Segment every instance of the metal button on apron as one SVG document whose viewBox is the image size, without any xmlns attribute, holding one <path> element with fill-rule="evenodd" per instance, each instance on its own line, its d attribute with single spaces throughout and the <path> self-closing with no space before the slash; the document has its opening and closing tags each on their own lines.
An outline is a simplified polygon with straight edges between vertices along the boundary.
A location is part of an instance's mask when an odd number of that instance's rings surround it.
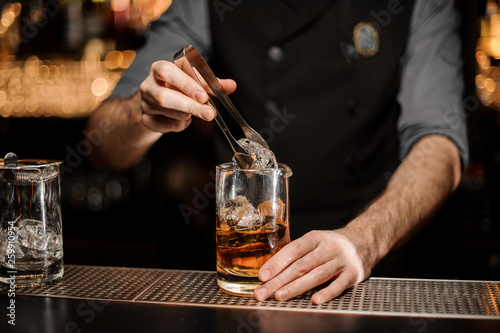
<svg viewBox="0 0 500 333">
<path fill-rule="evenodd" d="M 350 100 L 348 103 L 347 107 L 349 115 L 353 118 L 359 118 L 361 115 L 361 113 L 359 109 L 358 108 L 357 102 L 354 100 Z"/>
<path fill-rule="evenodd" d="M 278 46 L 271 46 L 268 51 L 268 58 L 274 62 L 279 62 L 283 59 L 284 53 L 282 48 Z"/>
<path fill-rule="evenodd" d="M 353 173 L 355 173 L 358 169 L 358 165 L 357 158 L 351 155 L 347 155 L 344 160 L 346 168 L 347 171 L 352 174 Z"/>
<path fill-rule="evenodd" d="M 265 102 L 265 111 L 274 116 L 277 116 L 279 113 L 280 108 L 278 104 L 274 101 L 273 100 L 269 100 Z"/>
</svg>

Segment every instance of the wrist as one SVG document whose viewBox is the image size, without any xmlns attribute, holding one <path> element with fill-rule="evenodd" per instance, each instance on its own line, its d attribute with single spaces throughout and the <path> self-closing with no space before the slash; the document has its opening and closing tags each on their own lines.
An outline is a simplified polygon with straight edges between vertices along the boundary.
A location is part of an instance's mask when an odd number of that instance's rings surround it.
<svg viewBox="0 0 500 333">
<path fill-rule="evenodd" d="M 135 146 L 140 147 L 145 147 L 149 148 L 153 144 L 162 136 L 162 133 L 156 132 L 151 130 L 144 125 L 143 120 L 143 115 L 141 105 L 141 94 L 138 92 L 129 99 L 121 102 L 125 112 L 121 113 L 125 116 L 128 116 L 128 128 L 132 131 L 126 135 L 130 135 L 134 138 Z"/>
<path fill-rule="evenodd" d="M 374 213 L 371 208 L 371 207 L 354 219 L 344 228 L 344 232 L 348 234 L 350 238 L 355 240 L 356 243 L 363 244 L 366 248 L 372 268 L 383 258 L 389 253 L 392 247 L 392 243 L 390 242 L 391 236 L 384 234 L 388 232 L 388 230 L 384 230 L 380 225 L 380 214 Z"/>
</svg>

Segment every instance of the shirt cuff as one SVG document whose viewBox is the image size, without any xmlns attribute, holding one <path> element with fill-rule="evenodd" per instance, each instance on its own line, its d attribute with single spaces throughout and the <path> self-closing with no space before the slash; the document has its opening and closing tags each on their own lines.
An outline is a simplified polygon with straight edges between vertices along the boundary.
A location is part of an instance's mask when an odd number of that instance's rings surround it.
<svg viewBox="0 0 500 333">
<path fill-rule="evenodd" d="M 414 144 L 425 136 L 436 135 L 444 136 L 454 143 L 457 148 L 460 155 L 462 172 L 464 172 L 468 165 L 469 161 L 469 148 L 467 140 L 453 129 L 446 127 L 436 125 L 434 126 L 415 126 L 404 131 L 400 136 L 400 157 L 402 161 L 405 158 Z"/>
</svg>

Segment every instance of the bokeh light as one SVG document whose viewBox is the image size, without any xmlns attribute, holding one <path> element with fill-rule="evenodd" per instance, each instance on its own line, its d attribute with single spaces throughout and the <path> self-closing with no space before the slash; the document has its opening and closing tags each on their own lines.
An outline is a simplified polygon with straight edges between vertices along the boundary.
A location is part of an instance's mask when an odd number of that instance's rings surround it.
<svg viewBox="0 0 500 333">
<path fill-rule="evenodd" d="M 107 91 L 109 86 L 107 80 L 104 78 L 98 78 L 94 80 L 91 86 L 91 89 L 92 93 L 96 96 L 100 96 L 104 95 Z"/>
<path fill-rule="evenodd" d="M 105 58 L 105 64 L 108 69 L 113 70 L 119 68 L 121 64 L 123 61 L 123 56 L 122 52 L 114 50 L 108 53 Z"/>
<path fill-rule="evenodd" d="M 120 68 L 125 69 L 129 68 L 135 58 L 136 54 L 136 52 L 132 50 L 126 50 L 122 52 L 123 58 L 123 59 L 120 65 Z"/>
<path fill-rule="evenodd" d="M 30 5 L 23 9 L 20 2 L 6 4 L 0 8 L 0 42 L 7 41 L 8 48 L 2 55 L 0 51 L 0 117 L 56 117 L 71 118 L 88 117 L 99 104 L 107 98 L 119 80 L 124 70 L 128 69 L 137 55 L 134 50 L 116 50 L 116 41 L 106 37 L 89 39 L 81 49 L 82 59 L 74 59 L 75 53 L 64 55 L 51 54 L 49 60 L 39 55 L 32 55 L 22 60 L 17 58 L 15 50 L 21 44 L 20 32 L 22 21 L 20 16 L 22 11 L 27 20 L 35 24 L 42 24 L 52 17 L 43 7 Z M 124 13 L 128 28 L 134 30 L 138 35 L 143 34 L 150 22 L 158 18 L 171 5 L 171 0 L 90 0 L 95 4 L 99 4 L 103 7 Z M 65 8 L 72 1 L 60 0 L 59 5 Z"/>
<path fill-rule="evenodd" d="M 37 56 L 32 56 L 23 61 L 0 61 L 0 117 L 48 117 L 75 118 L 87 117 L 109 94 L 119 80 L 123 71 L 120 67 L 114 70 L 108 69 L 103 61 L 94 52 L 84 56 L 80 62 L 72 59 L 62 59 L 40 60 Z M 122 65 L 122 60 L 118 65 Z"/>
</svg>

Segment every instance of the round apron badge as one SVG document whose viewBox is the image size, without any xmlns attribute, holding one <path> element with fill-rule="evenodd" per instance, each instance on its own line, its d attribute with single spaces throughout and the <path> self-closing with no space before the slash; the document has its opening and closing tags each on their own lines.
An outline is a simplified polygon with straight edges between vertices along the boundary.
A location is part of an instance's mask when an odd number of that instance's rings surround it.
<svg viewBox="0 0 500 333">
<path fill-rule="evenodd" d="M 365 57 L 370 57 L 374 55 L 378 52 L 379 48 L 379 36 L 378 32 L 372 24 L 365 22 L 360 22 L 354 27 L 353 34 L 353 39 L 354 45 L 356 49 L 359 53 Z"/>
</svg>

